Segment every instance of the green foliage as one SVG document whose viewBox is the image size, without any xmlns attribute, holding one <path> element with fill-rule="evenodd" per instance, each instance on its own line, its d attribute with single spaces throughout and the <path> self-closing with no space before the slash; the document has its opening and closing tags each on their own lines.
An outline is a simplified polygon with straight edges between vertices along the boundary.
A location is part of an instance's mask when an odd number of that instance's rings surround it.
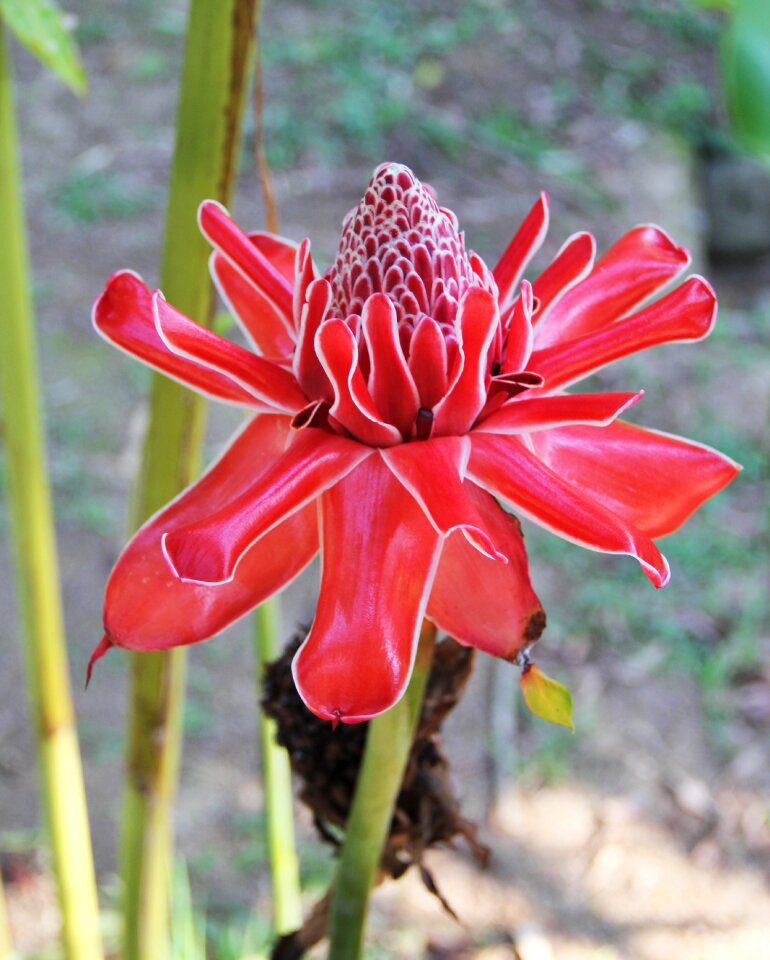
<svg viewBox="0 0 770 960">
<path fill-rule="evenodd" d="M 368 157 L 383 155 L 388 138 L 396 129 L 407 131 L 420 142 L 441 146 L 451 154 L 463 138 L 471 134 L 463 117 L 459 128 L 439 112 L 426 106 L 425 94 L 443 81 L 445 62 L 457 51 L 486 31 L 507 29 L 515 18 L 504 6 L 471 0 L 457 12 L 448 9 L 437 12 L 421 5 L 403 4 L 384 6 L 372 0 L 336 3 L 314 2 L 313 31 L 287 30 L 271 37 L 264 50 L 266 75 L 280 78 L 282 94 L 280 98 L 267 97 L 265 114 L 266 138 L 270 163 L 278 168 L 296 165 L 307 152 L 328 163 L 338 162 L 345 153 Z"/>
<path fill-rule="evenodd" d="M 188 872 L 185 864 L 179 857 L 174 864 L 171 901 L 171 941 L 170 960 L 206 960 L 205 916 L 195 909 Z"/>
<path fill-rule="evenodd" d="M 113 23 L 109 14 L 104 11 L 92 10 L 85 13 L 79 17 L 74 30 L 74 35 L 77 42 L 84 47 L 97 44 L 106 41 L 110 38 Z"/>
<path fill-rule="evenodd" d="M 251 913 L 247 916 L 240 916 L 227 922 L 209 921 L 207 932 L 210 948 L 210 960 L 266 960 L 270 956 L 274 934 L 268 921 L 256 914 Z"/>
<path fill-rule="evenodd" d="M 719 18 L 699 8 L 690 0 L 678 0 L 665 4 L 651 0 L 629 5 L 629 18 L 642 24 L 658 35 L 670 52 L 663 63 L 653 35 L 643 47 L 627 48 L 620 56 L 617 49 L 586 39 L 583 58 L 595 81 L 594 94 L 606 112 L 629 117 L 669 129 L 697 144 L 710 143 L 721 140 L 715 128 L 716 105 L 708 85 L 692 71 L 693 55 L 700 50 L 707 51 L 717 43 L 720 27 Z"/>
<path fill-rule="evenodd" d="M 750 151 L 770 159 L 770 14 L 766 0 L 735 0 L 732 13 L 723 34 L 720 51 L 723 86 L 733 129 L 739 139 Z"/>
<path fill-rule="evenodd" d="M 152 82 L 172 75 L 175 63 L 162 51 L 155 49 L 147 49 L 135 58 L 131 71 L 132 75 L 137 81 L 146 82 Z"/>
<path fill-rule="evenodd" d="M 560 79 L 557 71 L 546 83 L 534 65 L 530 84 L 521 85 L 522 44 L 549 44 L 535 3 L 511 5 L 499 0 L 475 0 L 455 6 L 434 3 L 382 5 L 370 0 L 308 3 L 307 17 L 272 14 L 265 48 L 266 106 L 266 142 L 271 165 L 281 168 L 380 160 L 384 157 L 415 158 L 434 167 L 436 154 L 458 161 L 475 153 L 483 164 L 516 163 L 565 179 L 585 202 L 603 207 L 610 202 L 569 134 L 575 117 L 585 114 L 586 102 L 598 102 L 607 112 L 670 128 L 698 143 L 719 141 L 713 125 L 717 111 L 696 52 L 716 43 L 721 20 L 683 0 L 662 4 L 649 0 L 634 4 L 595 0 L 589 13 L 574 20 L 581 64 L 569 68 L 569 79 Z M 632 45 L 614 25 L 620 13 L 630 36 L 643 32 L 643 43 Z M 470 76 L 484 77 L 470 92 L 458 95 L 457 83 Z M 606 10 L 608 23 L 595 32 L 590 25 Z M 506 89 L 515 77 L 516 89 Z"/>
<path fill-rule="evenodd" d="M 58 211 L 74 224 L 88 224 L 111 219 L 129 219 L 156 208 L 159 202 L 154 192 L 128 184 L 123 177 L 110 171 L 101 170 L 93 172 L 75 172 L 62 182 L 54 198 L 54 204 Z"/>
<path fill-rule="evenodd" d="M 55 73 L 75 92 L 83 94 L 87 85 L 87 78 L 81 62 L 73 34 L 62 11 L 52 0 L 0 0 L 0 15 L 17 39 L 34 55 Z"/>
<path fill-rule="evenodd" d="M 646 0 L 646 2 L 631 4 L 631 16 L 640 22 L 651 25 L 679 40 L 706 45 L 713 44 L 718 34 L 719 28 L 718 22 L 711 18 L 701 16 L 689 0 L 676 0 L 672 3 L 663 4 L 655 0 Z M 710 2 L 697 4 L 703 7 L 722 5 L 731 0 L 710 0 Z"/>
<path fill-rule="evenodd" d="M 238 840 L 238 852 L 235 866 L 240 872 L 250 875 L 267 864 L 268 857 L 264 811 L 254 814 L 242 814 L 234 817 L 232 823 L 233 830 Z"/>
</svg>

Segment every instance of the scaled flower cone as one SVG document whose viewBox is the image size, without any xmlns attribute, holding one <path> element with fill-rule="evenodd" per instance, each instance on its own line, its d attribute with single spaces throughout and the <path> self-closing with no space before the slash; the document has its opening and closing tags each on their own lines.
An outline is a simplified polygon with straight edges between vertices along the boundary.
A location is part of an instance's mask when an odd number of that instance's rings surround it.
<svg viewBox="0 0 770 960">
<path fill-rule="evenodd" d="M 283 587 L 321 551 L 321 588 L 313 627 L 294 661 L 295 684 L 308 707 L 323 719 L 357 722 L 378 715 L 398 701 L 408 683 L 423 616 L 460 641 L 509 660 L 537 639 L 546 620 L 530 581 L 520 526 L 503 506 L 588 549 L 633 556 L 656 587 L 666 584 L 670 568 L 653 540 L 677 529 L 703 502 L 731 481 L 739 468 L 733 461 L 704 445 L 625 423 L 618 419 L 643 393 L 573 393 L 566 390 L 612 361 L 657 344 L 703 339 L 717 317 L 715 295 L 705 279 L 693 276 L 664 296 L 653 299 L 688 268 L 689 255 L 656 226 L 630 230 L 594 264 L 595 244 L 587 232 L 569 238 L 551 264 L 531 283 L 521 277 L 547 232 L 547 197 L 541 195 L 493 271 L 466 247 L 456 219 L 406 167 L 390 163 L 378 167 L 360 204 L 346 217 L 337 259 L 319 276 L 307 240 L 298 245 L 264 233 L 244 234 L 218 203 L 204 202 L 199 225 L 214 248 L 210 266 L 219 291 L 249 341 L 250 350 L 229 342 L 185 317 L 131 272 L 114 274 L 94 306 L 93 325 L 111 343 L 211 398 L 244 407 L 250 417 L 209 471 L 139 530 L 117 562 L 106 589 L 104 651 L 111 644 L 134 650 L 158 650 L 206 639 Z"/>
</svg>

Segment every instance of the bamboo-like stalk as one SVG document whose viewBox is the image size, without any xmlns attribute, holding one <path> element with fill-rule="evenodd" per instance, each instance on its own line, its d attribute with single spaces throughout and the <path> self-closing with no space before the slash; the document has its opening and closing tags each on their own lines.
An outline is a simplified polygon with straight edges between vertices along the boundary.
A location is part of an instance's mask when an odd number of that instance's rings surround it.
<svg viewBox="0 0 770 960">
<path fill-rule="evenodd" d="M 84 786 L 68 670 L 51 499 L 41 417 L 41 402 L 27 254 L 9 54 L 0 22 L 0 260 L 0 374 L 8 468 L 10 517 L 25 640 L 24 647 L 30 704 L 37 742 L 43 802 L 53 855 L 62 918 L 65 955 L 70 960 L 102 960 L 98 901 Z"/>
<path fill-rule="evenodd" d="M 426 620 L 423 626 L 411 681 L 404 697 L 390 710 L 370 721 L 364 754 L 351 810 L 346 827 L 345 838 L 335 880 L 331 911 L 329 960 L 359 960 L 362 952 L 369 897 L 376 876 L 419 719 L 435 643 L 436 628 Z"/>
<path fill-rule="evenodd" d="M 282 935 L 298 929 L 302 923 L 302 908 L 298 858 L 296 853 L 292 799 L 291 771 L 287 751 L 276 742 L 276 722 L 262 712 L 259 721 L 262 759 L 264 802 L 266 817 L 266 832 L 271 874 L 274 924 L 276 932 Z M 273 599 L 261 604 L 256 613 L 256 644 L 258 671 L 260 678 L 265 665 L 276 656 L 278 645 L 278 626 L 280 613 L 277 600 Z"/>
<path fill-rule="evenodd" d="M 214 198 L 228 203 L 236 173 L 242 114 L 254 40 L 256 0 L 192 0 L 187 30 L 160 284 L 169 300 L 188 315 L 205 324 L 211 318 L 212 288 L 206 267 L 210 249 L 196 228 L 196 209 L 203 198 Z M 164 960 L 168 953 L 170 866 L 172 854 L 172 812 L 181 751 L 185 664 L 184 650 L 165 653 L 132 655 L 128 766 L 121 849 L 124 917 L 123 960 Z M 136 527 L 191 481 L 197 471 L 206 410 L 201 399 L 170 380 L 157 376 L 153 382 L 149 423 L 134 500 L 133 520 Z"/>
</svg>

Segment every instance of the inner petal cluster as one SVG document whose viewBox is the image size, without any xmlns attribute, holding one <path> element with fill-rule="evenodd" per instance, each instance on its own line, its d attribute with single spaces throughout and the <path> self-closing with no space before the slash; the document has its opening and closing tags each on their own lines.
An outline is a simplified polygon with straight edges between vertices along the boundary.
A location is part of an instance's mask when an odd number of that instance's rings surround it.
<svg viewBox="0 0 770 960">
<path fill-rule="evenodd" d="M 373 445 L 387 445 L 425 435 L 424 416 L 430 416 L 430 432 L 457 433 L 457 417 L 446 409 L 442 424 L 431 416 L 458 386 L 461 376 L 486 383 L 501 341 L 496 282 L 480 257 L 467 250 L 454 213 L 438 205 L 432 192 L 403 165 L 388 163 L 377 168 L 361 201 L 346 217 L 336 259 L 322 279 L 304 286 L 299 277 L 305 269 L 306 254 L 300 253 L 297 271 L 302 314 L 295 317 L 300 333 L 293 368 L 309 399 L 326 399 L 331 405 L 331 424 L 339 424 L 354 436 Z M 464 403 L 463 429 L 467 429 L 485 401 L 477 389 Z M 468 314 L 483 315 L 481 336 L 471 334 Z M 453 401 L 454 407 L 461 403 L 459 395 Z"/>
<path fill-rule="evenodd" d="M 466 251 L 463 232 L 458 231 L 457 219 L 453 212 L 438 205 L 431 190 L 419 181 L 406 166 L 387 162 L 377 168 L 362 199 L 346 218 L 336 259 L 325 275 L 332 288 L 332 315 L 345 318 L 360 317 L 367 299 L 375 293 L 386 293 L 395 308 L 401 346 L 408 360 L 413 332 L 427 319 L 432 319 L 438 326 L 451 352 L 456 340 L 455 323 L 459 301 L 471 286 L 479 286 L 496 293 L 493 277 L 479 257 Z"/>
</svg>

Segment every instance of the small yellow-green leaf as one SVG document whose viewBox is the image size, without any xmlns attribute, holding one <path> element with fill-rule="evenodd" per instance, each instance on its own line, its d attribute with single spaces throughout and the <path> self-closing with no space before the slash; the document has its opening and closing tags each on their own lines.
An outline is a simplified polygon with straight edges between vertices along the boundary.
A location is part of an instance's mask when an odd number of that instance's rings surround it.
<svg viewBox="0 0 770 960">
<path fill-rule="evenodd" d="M 86 73 L 81 62 L 76 42 L 63 12 L 52 0 L 0 0 L 0 17 L 19 41 L 34 55 L 53 71 L 75 92 L 83 94 L 87 85 Z"/>
<path fill-rule="evenodd" d="M 535 664 L 528 664 L 521 673 L 521 688 L 525 702 L 530 710 L 538 717 L 548 722 L 564 726 L 574 732 L 575 728 L 572 718 L 572 697 L 568 689 L 542 672 Z"/>
</svg>

